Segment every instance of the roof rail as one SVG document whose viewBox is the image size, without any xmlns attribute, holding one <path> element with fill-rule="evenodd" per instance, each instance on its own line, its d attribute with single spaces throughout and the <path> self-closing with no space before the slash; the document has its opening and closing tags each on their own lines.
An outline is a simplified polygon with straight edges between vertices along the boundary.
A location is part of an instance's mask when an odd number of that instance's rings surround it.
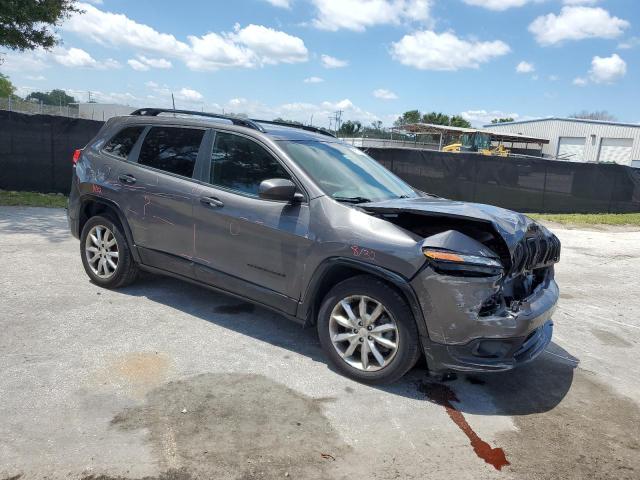
<svg viewBox="0 0 640 480">
<path fill-rule="evenodd" d="M 270 121 L 266 120 L 250 119 L 254 122 L 256 122 L 268 124 L 288 127 L 301 129 L 312 132 L 317 133 L 336 138 L 334 134 L 324 129 L 316 127 L 299 124 L 285 122 L 279 121 Z"/>
<path fill-rule="evenodd" d="M 242 126 L 263 132 L 265 132 L 265 129 L 253 120 L 241 118 L 233 116 L 209 113 L 196 111 L 156 108 L 143 108 L 134 111 L 130 115 L 147 116 L 157 116 L 161 113 L 172 113 L 184 115 L 191 115 L 205 117 L 228 120 L 235 125 Z"/>
</svg>

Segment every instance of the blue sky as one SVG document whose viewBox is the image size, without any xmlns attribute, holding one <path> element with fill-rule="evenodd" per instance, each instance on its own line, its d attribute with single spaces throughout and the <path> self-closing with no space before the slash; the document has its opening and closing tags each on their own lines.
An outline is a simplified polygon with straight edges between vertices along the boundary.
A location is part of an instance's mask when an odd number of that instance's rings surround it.
<svg viewBox="0 0 640 480">
<path fill-rule="evenodd" d="M 177 107 L 243 113 L 262 118 L 281 116 L 326 125 L 329 113 L 337 109 L 344 110 L 343 119 L 381 120 L 388 126 L 399 113 L 413 108 L 462 115 L 478 126 L 497 116 L 531 117 L 564 116 L 583 110 L 607 110 L 621 121 L 640 122 L 640 2 L 636 0 L 241 0 L 232 1 L 96 0 L 80 5 L 86 12 L 67 21 L 57 30 L 64 43 L 50 52 L 6 53 L 0 71 L 9 75 L 21 94 L 34 90 L 65 89 L 84 101 L 91 90 L 96 100 L 141 106 L 170 104 L 170 92 L 175 92 Z"/>
</svg>

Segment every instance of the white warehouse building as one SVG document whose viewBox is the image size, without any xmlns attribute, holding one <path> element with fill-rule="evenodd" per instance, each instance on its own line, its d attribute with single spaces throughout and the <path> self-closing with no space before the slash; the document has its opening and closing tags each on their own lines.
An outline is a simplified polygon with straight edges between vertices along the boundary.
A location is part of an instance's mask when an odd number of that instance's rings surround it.
<svg viewBox="0 0 640 480">
<path fill-rule="evenodd" d="M 629 166 L 640 167 L 640 124 L 633 124 L 569 118 L 554 118 L 550 118 L 485 125 L 486 129 L 502 133 L 507 132 L 548 139 L 550 143 L 543 146 L 542 152 L 545 157 L 556 158 L 567 161 L 586 162 L 616 163 Z"/>
</svg>

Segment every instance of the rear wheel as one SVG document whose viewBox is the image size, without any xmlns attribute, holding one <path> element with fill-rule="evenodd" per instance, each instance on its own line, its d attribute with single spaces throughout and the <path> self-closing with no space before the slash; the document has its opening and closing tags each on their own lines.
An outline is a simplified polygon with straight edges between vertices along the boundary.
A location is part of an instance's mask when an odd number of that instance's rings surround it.
<svg viewBox="0 0 640 480">
<path fill-rule="evenodd" d="M 401 377 L 414 366 L 419 356 L 418 334 L 411 310 L 400 294 L 394 289 L 374 276 L 363 275 L 348 279 L 336 285 L 327 295 L 323 301 L 318 318 L 318 332 L 321 344 L 329 359 L 336 369 L 347 376 L 363 383 L 376 384 L 393 382 Z"/>
<path fill-rule="evenodd" d="M 87 274 L 93 282 L 106 288 L 117 288 L 125 286 L 133 282 L 137 276 L 138 270 L 121 227 L 110 215 L 91 217 L 84 226 L 81 234 L 80 247 L 83 265 Z"/>
</svg>

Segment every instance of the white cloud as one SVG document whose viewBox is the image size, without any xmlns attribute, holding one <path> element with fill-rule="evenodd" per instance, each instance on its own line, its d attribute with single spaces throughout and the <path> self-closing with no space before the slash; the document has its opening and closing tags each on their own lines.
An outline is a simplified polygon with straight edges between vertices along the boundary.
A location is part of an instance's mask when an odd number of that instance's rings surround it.
<svg viewBox="0 0 640 480">
<path fill-rule="evenodd" d="M 324 68 L 330 69 L 341 68 L 345 67 L 349 65 L 349 61 L 339 59 L 325 54 L 321 55 L 321 62 Z"/>
<path fill-rule="evenodd" d="M 582 77 L 576 77 L 572 82 L 574 85 L 582 87 L 582 86 L 586 86 L 588 83 L 587 79 L 586 79 Z"/>
<path fill-rule="evenodd" d="M 503 11 L 512 8 L 517 7 L 521 7 L 533 0 L 463 0 L 466 4 L 474 6 L 482 7 L 490 10 L 499 11 Z"/>
<path fill-rule="evenodd" d="M 595 83 L 612 83 L 624 76 L 626 73 L 627 67 L 626 63 L 619 55 L 614 53 L 609 57 L 603 57 L 595 56 L 592 60 L 592 67 L 589 73 L 589 78 Z"/>
<path fill-rule="evenodd" d="M 289 9 L 291 6 L 292 0 L 266 0 L 267 2 L 276 7 Z"/>
<path fill-rule="evenodd" d="M 262 64 L 294 63 L 307 61 L 308 57 L 308 52 L 302 39 L 277 30 L 259 25 L 251 24 L 244 28 L 242 28 L 236 23 L 234 35 L 228 35 L 230 39 L 247 47 L 254 55 L 256 63 Z"/>
<path fill-rule="evenodd" d="M 531 63 L 525 61 L 521 61 L 516 67 L 516 72 L 519 73 L 531 73 L 535 71 L 535 66 Z"/>
<path fill-rule="evenodd" d="M 473 40 L 468 41 L 459 38 L 452 32 L 438 33 L 426 30 L 406 35 L 399 41 L 392 44 L 391 51 L 392 57 L 402 64 L 424 70 L 454 71 L 464 68 L 477 68 L 483 63 L 487 62 L 496 57 L 504 55 L 510 52 L 510 47 L 505 43 L 498 40 L 485 42 Z"/>
<path fill-rule="evenodd" d="M 553 74 L 548 76 L 548 80 L 551 81 L 555 82 L 555 81 L 559 80 L 559 77 L 556 75 Z"/>
<path fill-rule="evenodd" d="M 564 5 L 592 5 L 596 4 L 599 0 L 563 0 Z"/>
<path fill-rule="evenodd" d="M 321 78 L 316 76 L 312 76 L 304 79 L 304 83 L 312 84 L 316 83 L 320 83 L 324 82 L 324 79 Z"/>
<path fill-rule="evenodd" d="M 45 69 L 50 66 L 47 60 L 48 60 L 51 54 L 42 49 L 35 49 L 37 50 L 23 52 L 11 51 L 0 52 L 1 58 L 5 61 L 2 65 L 2 70 L 6 72 L 19 72 L 32 71 L 37 72 Z"/>
<path fill-rule="evenodd" d="M 149 26 L 130 19 L 126 15 L 106 12 L 86 3 L 77 4 L 86 13 L 72 15 L 61 27 L 66 30 L 103 45 L 131 47 L 139 51 L 180 59 L 192 70 L 212 70 L 235 67 L 252 68 L 281 63 L 294 63 L 308 61 L 308 52 L 302 39 L 268 27 L 251 24 L 243 28 L 236 23 L 232 32 L 210 33 L 200 36 L 187 36 L 187 42 L 177 39 L 174 35 L 160 32 Z M 138 62 L 145 64 L 139 57 Z"/>
<path fill-rule="evenodd" d="M 195 90 L 188 88 L 182 88 L 175 94 L 175 98 L 182 101 L 189 102 L 193 103 L 202 101 L 204 97 L 201 93 Z"/>
<path fill-rule="evenodd" d="M 552 13 L 538 17 L 529 25 L 529 30 L 534 36 L 537 42 L 544 46 L 553 45 L 568 40 L 579 40 L 589 38 L 614 38 L 620 36 L 629 25 L 628 21 L 610 15 L 608 11 L 601 8 L 578 6 L 564 6 L 559 15 Z"/>
<path fill-rule="evenodd" d="M 530 118 L 528 117 L 521 117 L 519 114 L 506 112 L 499 110 L 494 110 L 490 111 L 482 109 L 480 110 L 474 110 L 464 111 L 460 113 L 463 118 L 471 123 L 473 126 L 478 127 L 489 124 L 494 118 L 513 118 L 515 121 Z"/>
<path fill-rule="evenodd" d="M 389 90 L 385 89 L 377 89 L 373 91 L 373 96 L 380 99 L 387 100 L 394 100 L 398 98 L 398 96 L 393 92 Z"/>
<path fill-rule="evenodd" d="M 101 62 L 97 61 L 86 51 L 78 48 L 74 48 L 66 49 L 59 46 L 52 54 L 55 61 L 63 66 L 73 68 L 83 68 L 110 69 L 119 68 L 122 66 L 115 59 L 107 59 Z"/>
<path fill-rule="evenodd" d="M 140 71 L 147 71 L 151 68 L 166 69 L 172 68 L 172 63 L 164 58 L 149 58 L 142 55 L 138 55 L 136 59 L 130 59 L 126 62 L 135 70 Z"/>
<path fill-rule="evenodd" d="M 145 86 L 147 86 L 149 88 L 158 88 L 159 86 L 160 85 L 153 81 L 147 81 L 146 83 L 145 81 Z"/>
<path fill-rule="evenodd" d="M 299 102 L 292 102 L 279 105 L 271 106 L 244 98 L 234 98 L 223 104 L 212 104 L 211 106 L 214 110 L 243 115 L 253 118 L 272 119 L 276 117 L 308 123 L 313 115 L 313 124 L 327 127 L 329 123 L 328 118 L 333 115 L 336 110 L 343 110 L 342 120 L 359 120 L 366 123 L 381 119 L 372 113 L 362 109 L 356 105 L 349 99 L 344 99 L 337 101 L 324 101 L 319 103 Z"/>
<path fill-rule="evenodd" d="M 164 58 L 150 58 L 140 55 L 138 57 L 139 60 L 150 67 L 154 68 L 163 69 L 168 69 L 172 68 L 172 63 Z"/>
<path fill-rule="evenodd" d="M 129 59 L 127 62 L 131 68 L 137 71 L 147 71 L 151 68 L 140 61 L 139 61 L 135 59 Z"/>
<path fill-rule="evenodd" d="M 631 49 L 640 46 L 640 37 L 639 37 L 633 36 L 635 37 L 631 37 L 624 41 L 619 43 L 617 47 L 619 49 Z"/>
<path fill-rule="evenodd" d="M 430 18 L 430 9 L 432 0 L 311 0 L 317 11 L 317 15 L 312 24 L 317 28 L 325 30 L 334 31 L 345 29 L 356 31 L 363 31 L 367 28 L 377 25 L 391 24 L 395 25 L 408 22 L 428 22 Z"/>
<path fill-rule="evenodd" d="M 25 78 L 32 81 L 42 81 L 47 80 L 45 79 L 47 78 L 42 75 L 26 75 Z"/>
</svg>

